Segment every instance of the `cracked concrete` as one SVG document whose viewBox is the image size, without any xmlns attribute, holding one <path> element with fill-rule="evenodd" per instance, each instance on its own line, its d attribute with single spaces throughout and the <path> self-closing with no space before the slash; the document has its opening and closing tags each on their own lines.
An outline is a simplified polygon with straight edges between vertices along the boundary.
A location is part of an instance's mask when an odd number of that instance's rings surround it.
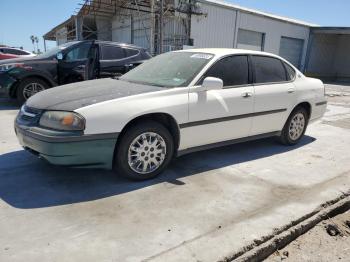
<svg viewBox="0 0 350 262">
<path fill-rule="evenodd" d="M 278 144 L 272 139 L 260 140 L 187 155 L 173 161 L 169 169 L 160 177 L 154 180 L 137 183 L 118 178 L 111 172 L 101 170 L 81 169 L 71 169 L 51 166 L 39 160 L 21 149 L 15 137 L 12 126 L 17 110 L 8 103 L 0 106 L 0 115 L 2 122 L 0 129 L 0 261 L 35 261 L 39 260 L 50 261 L 206 261 L 219 260 L 231 255 L 244 252 L 244 247 L 260 241 L 285 225 L 309 213 L 320 205 L 349 190 L 350 180 L 350 133 L 347 122 L 350 117 L 350 108 L 338 101 L 330 103 L 327 114 L 323 120 L 310 126 L 300 145 L 287 147 Z"/>
</svg>

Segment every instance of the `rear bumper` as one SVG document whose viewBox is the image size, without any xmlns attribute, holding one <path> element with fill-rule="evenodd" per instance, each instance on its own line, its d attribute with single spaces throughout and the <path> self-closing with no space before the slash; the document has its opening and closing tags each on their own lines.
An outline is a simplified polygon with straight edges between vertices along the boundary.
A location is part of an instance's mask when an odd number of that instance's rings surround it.
<svg viewBox="0 0 350 262">
<path fill-rule="evenodd" d="M 5 96 L 10 96 L 11 89 L 16 82 L 17 80 L 9 75 L 5 72 L 6 73 L 0 73 L 0 95 Z"/>
<path fill-rule="evenodd" d="M 327 109 L 327 102 L 325 99 L 324 101 L 316 102 L 312 110 L 311 116 L 309 122 L 312 123 L 322 118 L 324 115 Z"/>
<path fill-rule="evenodd" d="M 94 167 L 112 169 L 114 151 L 118 134 L 83 136 L 66 136 L 41 134 L 34 128 L 21 126 L 15 123 L 15 131 L 20 144 L 28 151 L 46 160 L 51 164 L 58 165 L 80 167 Z"/>
</svg>

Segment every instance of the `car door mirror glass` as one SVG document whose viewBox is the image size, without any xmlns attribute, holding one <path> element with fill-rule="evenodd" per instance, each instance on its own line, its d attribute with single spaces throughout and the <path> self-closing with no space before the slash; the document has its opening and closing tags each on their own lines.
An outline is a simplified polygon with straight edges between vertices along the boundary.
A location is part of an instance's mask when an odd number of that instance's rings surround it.
<svg viewBox="0 0 350 262">
<path fill-rule="evenodd" d="M 219 78 L 211 77 L 206 77 L 203 81 L 202 86 L 201 84 L 201 89 L 204 90 L 213 90 L 222 89 L 223 87 L 223 80 Z"/>
<path fill-rule="evenodd" d="M 63 60 L 63 53 L 61 52 L 57 53 L 56 56 L 57 60 Z"/>
</svg>

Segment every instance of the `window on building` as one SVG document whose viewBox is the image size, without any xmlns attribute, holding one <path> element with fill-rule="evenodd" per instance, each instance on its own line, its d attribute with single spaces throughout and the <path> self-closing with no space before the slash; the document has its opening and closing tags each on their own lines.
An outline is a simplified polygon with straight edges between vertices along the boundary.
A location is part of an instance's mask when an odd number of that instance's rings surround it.
<svg viewBox="0 0 350 262">
<path fill-rule="evenodd" d="M 249 73 L 248 60 L 247 56 L 232 56 L 224 58 L 217 62 L 206 72 L 204 77 L 214 77 L 222 79 L 225 87 L 243 85 L 247 85 L 249 81 Z"/>
<path fill-rule="evenodd" d="M 286 71 L 282 63 L 282 61 L 276 58 L 263 56 L 254 56 L 252 57 L 253 61 L 255 70 L 255 83 L 267 83 L 280 82 L 287 81 L 286 75 Z"/>
<path fill-rule="evenodd" d="M 109 45 L 102 45 L 101 48 L 101 60 L 116 60 L 125 58 L 125 54 L 123 48 L 117 46 Z"/>
</svg>

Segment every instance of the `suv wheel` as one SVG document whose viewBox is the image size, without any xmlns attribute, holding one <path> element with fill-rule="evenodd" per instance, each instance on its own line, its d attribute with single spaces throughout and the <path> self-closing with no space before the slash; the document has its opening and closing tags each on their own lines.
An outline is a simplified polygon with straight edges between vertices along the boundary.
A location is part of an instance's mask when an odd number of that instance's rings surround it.
<svg viewBox="0 0 350 262">
<path fill-rule="evenodd" d="M 30 97 L 34 95 L 39 92 L 46 90 L 49 87 L 46 82 L 38 78 L 28 78 L 21 81 L 20 82 L 18 86 L 16 91 L 18 103 L 22 104 Z"/>
<path fill-rule="evenodd" d="M 283 144 L 288 145 L 294 145 L 298 143 L 302 138 L 306 130 L 308 123 L 308 114 L 306 110 L 302 107 L 296 107 L 290 115 L 282 131 L 280 138 L 280 140 Z"/>
<path fill-rule="evenodd" d="M 121 138 L 115 154 L 115 169 L 123 176 L 136 180 L 143 180 L 153 178 L 162 172 L 169 164 L 172 158 L 174 150 L 174 146 L 173 139 L 167 128 L 157 122 L 151 121 L 137 124 L 129 128 Z"/>
</svg>

